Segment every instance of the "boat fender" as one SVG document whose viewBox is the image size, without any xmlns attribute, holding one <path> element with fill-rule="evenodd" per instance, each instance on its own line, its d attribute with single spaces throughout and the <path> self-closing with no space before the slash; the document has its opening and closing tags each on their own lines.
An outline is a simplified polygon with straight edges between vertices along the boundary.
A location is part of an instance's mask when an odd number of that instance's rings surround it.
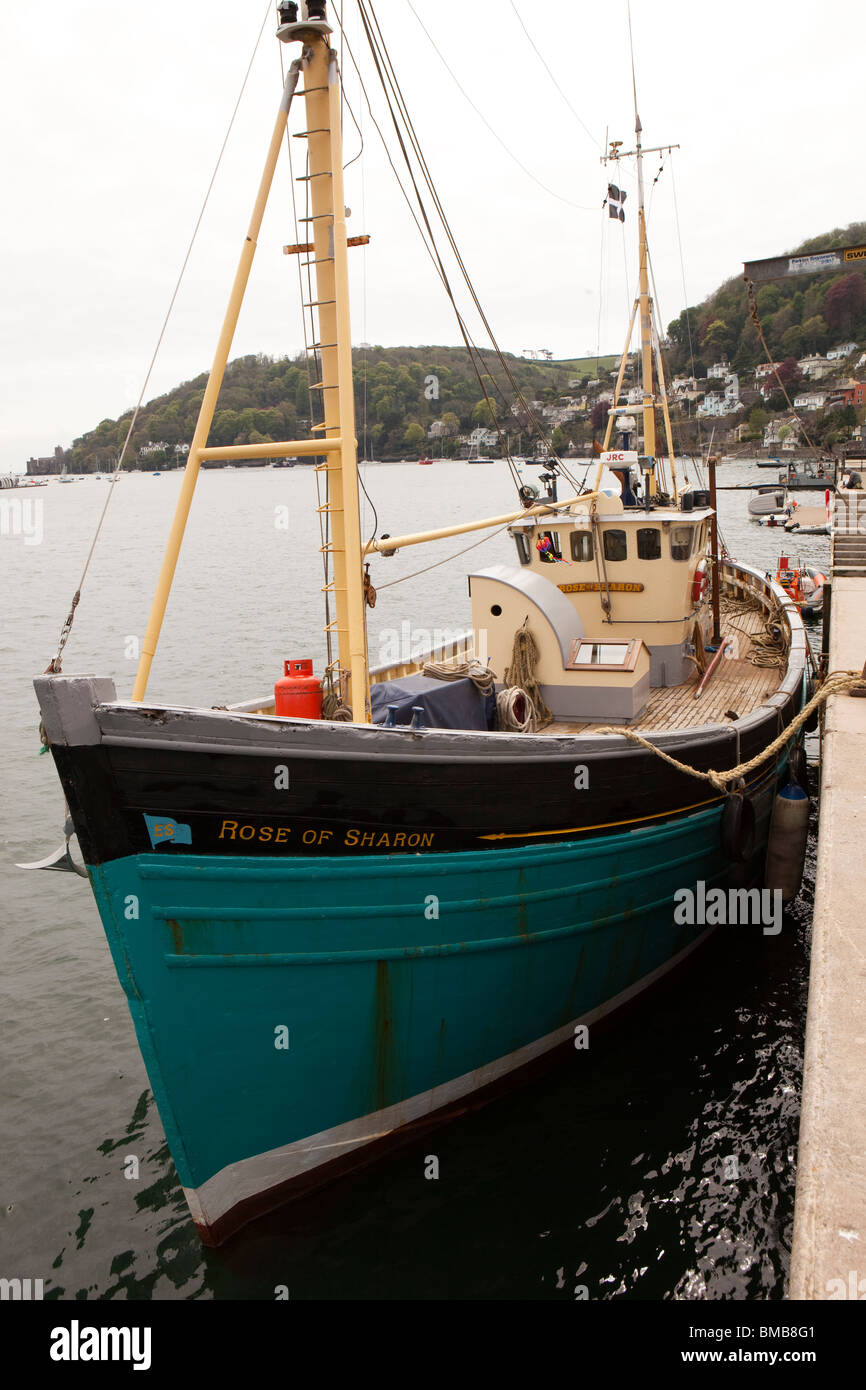
<svg viewBox="0 0 866 1390">
<path fill-rule="evenodd" d="M 765 872 L 765 886 L 772 891 L 780 891 L 783 903 L 791 902 L 800 890 L 805 861 L 810 807 L 809 797 L 802 787 L 790 780 L 776 797 L 771 818 Z"/>
<path fill-rule="evenodd" d="M 692 584 L 691 598 L 692 604 L 698 604 L 702 599 L 705 593 L 709 583 L 707 570 L 707 562 L 705 559 L 700 561 L 694 573 Z"/>
<path fill-rule="evenodd" d="M 807 757 L 802 744 L 797 744 L 790 750 L 788 760 L 788 772 L 790 780 L 797 784 L 808 794 L 809 790 Z"/>
<path fill-rule="evenodd" d="M 750 860 L 754 850 L 755 830 L 755 816 L 753 804 L 741 791 L 734 791 L 729 793 L 723 808 L 720 827 L 722 847 L 724 854 L 730 863 L 745 863 Z"/>
</svg>

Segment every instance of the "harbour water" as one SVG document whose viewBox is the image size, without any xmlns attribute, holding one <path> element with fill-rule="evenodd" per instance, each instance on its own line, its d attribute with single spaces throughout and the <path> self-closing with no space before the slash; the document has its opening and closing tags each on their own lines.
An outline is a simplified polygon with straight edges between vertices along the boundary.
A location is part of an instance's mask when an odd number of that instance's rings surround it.
<svg viewBox="0 0 866 1390">
<path fill-rule="evenodd" d="M 0 832 L 2 1003 L 0 1042 L 0 1276 L 43 1279 L 46 1299 L 274 1299 L 279 1288 L 295 1299 L 781 1299 L 785 1292 L 792 1222 L 814 858 L 812 840 L 804 887 L 777 937 L 726 927 L 680 972 L 542 1077 L 349 1179 L 250 1227 L 219 1251 L 202 1250 L 187 1213 L 89 887 L 73 875 L 19 872 L 13 863 L 42 857 L 62 840 L 63 800 L 50 758 L 39 756 L 38 714 L 30 680 L 52 657 L 109 484 L 93 478 L 27 493 L 17 532 L 12 519 L 0 536 L 4 623 L 0 634 L 3 786 Z M 321 572 L 312 469 L 202 473 L 149 692 L 156 701 L 220 705 L 266 693 L 289 656 L 311 656 L 322 668 Z M 75 619 L 63 670 L 114 675 L 120 696 L 128 695 L 180 476 L 133 474 L 118 483 Z M 467 569 L 513 560 L 512 543 L 503 533 L 459 537 L 373 562 L 378 603 L 369 616 L 371 661 L 468 625 Z M 508 510 L 515 504 L 505 465 L 478 470 L 449 461 L 423 470 L 412 464 L 370 465 L 363 476 L 378 513 L 378 535 Z M 773 570 L 786 541 L 746 519 L 746 493 L 720 492 L 720 526 L 732 555 Z M 786 550 L 826 569 L 829 540 L 811 535 Z M 744 462 L 720 467 L 719 484 L 768 480 Z M 457 551 L 469 552 L 451 566 L 429 567 Z M 431 1155 L 438 1157 L 439 1178 L 425 1177 Z"/>
</svg>

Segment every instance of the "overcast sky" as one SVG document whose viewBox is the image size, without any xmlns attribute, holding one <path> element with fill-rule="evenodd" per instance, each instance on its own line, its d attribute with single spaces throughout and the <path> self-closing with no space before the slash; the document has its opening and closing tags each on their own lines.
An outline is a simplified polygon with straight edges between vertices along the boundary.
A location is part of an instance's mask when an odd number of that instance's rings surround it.
<svg viewBox="0 0 866 1390">
<path fill-rule="evenodd" d="M 260 0 L 150 0 L 142 5 L 90 0 L 59 8 L 7 0 L 0 13 L 2 144 L 2 409 L 0 472 L 14 470 L 135 404 L 176 277 L 266 11 Z M 556 357 L 620 351 L 634 288 L 634 216 L 617 225 L 601 211 L 608 175 L 599 163 L 605 132 L 633 147 L 633 119 L 626 0 L 593 5 L 576 0 L 373 0 L 397 73 L 466 264 L 503 349 L 550 348 Z M 731 0 L 716 6 L 689 0 L 631 0 L 638 101 L 645 145 L 680 144 L 653 188 L 660 156 L 646 157 L 651 243 L 663 324 L 741 269 L 742 260 L 782 253 L 806 238 L 863 217 L 862 126 L 862 7 L 853 0 Z M 338 35 L 348 100 L 363 130 L 365 155 L 346 172 L 351 231 L 373 237 L 368 251 L 352 251 L 353 339 L 387 345 L 457 343 L 455 321 L 395 186 L 351 63 Z M 208 368 L 279 99 L 280 52 L 271 5 L 249 83 L 147 399 Z M 280 248 L 295 238 L 286 168 L 275 184 L 233 353 L 294 354 L 302 344 L 295 264 Z M 387 129 L 354 0 L 343 0 L 346 31 L 383 130 Z M 619 179 L 634 209 L 635 170 L 622 166 Z M 347 120 L 346 158 L 360 148 L 354 126 Z M 302 103 L 295 104 L 293 125 L 302 129 Z"/>
</svg>

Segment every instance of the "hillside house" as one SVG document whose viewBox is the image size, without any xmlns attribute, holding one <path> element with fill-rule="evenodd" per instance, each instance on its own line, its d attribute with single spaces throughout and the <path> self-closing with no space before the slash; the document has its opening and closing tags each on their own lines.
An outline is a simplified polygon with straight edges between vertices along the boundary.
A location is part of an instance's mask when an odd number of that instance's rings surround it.
<svg viewBox="0 0 866 1390">
<path fill-rule="evenodd" d="M 792 416 L 778 417 L 767 424 L 764 431 L 763 444 L 764 448 L 793 449 L 797 445 L 799 438 L 799 428 L 796 419 Z"/>
<path fill-rule="evenodd" d="M 820 380 L 835 370 L 834 366 L 824 357 L 820 355 L 811 355 L 799 360 L 798 366 L 802 374 L 812 380 Z"/>
<path fill-rule="evenodd" d="M 811 391 L 798 394 L 794 399 L 794 408 L 812 411 L 822 409 L 826 399 L 826 393 L 817 391 Z"/>
<path fill-rule="evenodd" d="M 854 342 L 848 342 L 837 346 L 827 352 L 827 361 L 833 361 L 842 359 L 848 356 L 853 352 L 857 350 L 858 344 Z"/>
</svg>

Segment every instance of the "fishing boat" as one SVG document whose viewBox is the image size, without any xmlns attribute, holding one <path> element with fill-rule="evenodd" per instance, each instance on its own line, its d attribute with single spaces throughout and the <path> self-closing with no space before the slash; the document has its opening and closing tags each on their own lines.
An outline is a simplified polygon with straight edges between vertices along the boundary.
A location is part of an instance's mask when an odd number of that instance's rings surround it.
<svg viewBox="0 0 866 1390">
<path fill-rule="evenodd" d="M 822 460 L 808 459 L 799 464 L 792 463 L 778 473 L 778 482 L 790 490 L 823 490 L 834 485 L 834 463 L 827 464 Z"/>
<path fill-rule="evenodd" d="M 325 3 L 280 4 L 277 36 L 293 53 L 252 219 L 189 455 L 130 700 L 107 678 L 61 674 L 59 655 L 35 684 L 45 730 L 177 1171 L 202 1241 L 218 1244 L 247 1221 L 527 1075 L 544 1056 L 584 1046 L 588 1030 L 686 960 L 713 930 L 713 919 L 681 908 L 680 894 L 761 884 L 771 812 L 796 740 L 786 733 L 808 690 L 806 641 L 800 615 L 772 578 L 719 555 L 709 494 L 678 482 L 656 318 L 649 290 L 640 120 L 632 152 L 612 145 L 609 160 L 633 159 L 637 173 L 639 283 L 615 395 L 619 400 L 634 323 L 639 315 L 643 390 L 641 447 L 619 448 L 610 431 L 588 485 L 576 484 L 548 444 L 546 493 L 536 501 L 518 490 L 513 511 L 399 536 L 362 537 L 353 395 L 339 67 Z M 275 687 L 215 709 L 205 678 L 198 706 L 166 705 L 147 693 L 165 608 L 200 467 L 264 453 L 269 457 L 319 458 L 329 575 L 328 663 L 320 679 L 305 657 L 275 652 Z M 273 171 L 299 103 L 312 240 L 290 247 L 315 279 L 319 418 L 307 439 L 222 448 L 207 439 Z M 371 667 L 366 633 L 372 583 L 394 552 L 456 534 L 509 527 L 512 562 L 471 569 L 464 636 L 416 655 Z M 367 24 L 367 40 L 377 57 L 380 40 Z"/>
</svg>

